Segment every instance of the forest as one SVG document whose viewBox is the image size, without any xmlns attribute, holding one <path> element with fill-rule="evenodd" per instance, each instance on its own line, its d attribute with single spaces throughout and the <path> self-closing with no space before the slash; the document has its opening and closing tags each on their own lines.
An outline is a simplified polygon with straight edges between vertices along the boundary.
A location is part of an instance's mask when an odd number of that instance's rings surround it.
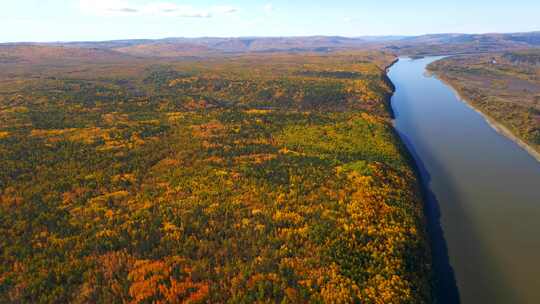
<svg viewBox="0 0 540 304">
<path fill-rule="evenodd" d="M 540 52 L 536 48 L 517 51 L 476 55 L 466 55 L 446 58 L 430 65 L 428 69 L 433 72 L 451 85 L 468 101 L 475 107 L 504 126 L 533 149 L 540 153 Z"/>
<path fill-rule="evenodd" d="M 389 99 L 394 89 L 386 76 L 386 68 L 396 59 L 393 55 L 376 51 L 353 51 L 322 54 L 262 54 L 171 60 L 150 58 L 102 60 L 65 58 L 60 62 L 42 56 L 28 63 L 5 54 L 0 57 L 0 288 L 1 303 L 418 303 L 431 303 L 431 261 L 419 184 L 410 158 L 392 127 Z"/>
</svg>

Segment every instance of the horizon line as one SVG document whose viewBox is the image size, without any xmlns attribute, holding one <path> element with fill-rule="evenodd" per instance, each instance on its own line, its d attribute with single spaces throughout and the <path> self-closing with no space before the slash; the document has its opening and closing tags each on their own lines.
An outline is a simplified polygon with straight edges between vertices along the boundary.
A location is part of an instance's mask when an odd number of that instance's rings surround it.
<svg viewBox="0 0 540 304">
<path fill-rule="evenodd" d="M 357 36 L 335 35 L 295 35 L 273 36 L 260 36 L 256 35 L 250 36 L 195 36 L 191 37 L 187 36 L 173 36 L 157 38 L 123 38 L 99 40 L 61 40 L 39 41 L 2 41 L 0 44 L 58 44 L 63 43 L 67 44 L 72 43 L 100 43 L 126 41 L 134 41 L 138 40 L 145 41 L 155 41 L 173 39 L 268 39 L 291 38 L 315 38 L 319 37 L 324 38 L 340 38 L 351 39 L 374 38 L 389 38 L 393 37 L 400 38 L 407 38 L 428 36 L 441 35 L 489 35 L 526 34 L 540 33 L 540 28 L 539 30 L 511 32 L 492 32 L 476 33 L 454 32 L 426 33 L 422 34 L 410 35 L 388 34 L 389 35 L 361 35 Z"/>
</svg>

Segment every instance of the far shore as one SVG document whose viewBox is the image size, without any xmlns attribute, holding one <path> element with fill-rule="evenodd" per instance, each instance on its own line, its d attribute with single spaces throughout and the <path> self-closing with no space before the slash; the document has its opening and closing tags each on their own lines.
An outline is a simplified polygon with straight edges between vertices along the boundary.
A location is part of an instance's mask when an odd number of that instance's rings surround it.
<svg viewBox="0 0 540 304">
<path fill-rule="evenodd" d="M 525 150 L 534 158 L 540 163 L 540 152 L 538 151 L 519 137 L 507 127 L 492 117 L 490 115 L 474 105 L 472 101 L 468 99 L 463 97 L 457 89 L 443 76 L 433 71 L 428 71 L 429 74 L 435 76 L 439 80 L 445 84 L 456 94 L 457 98 L 482 116 L 490 126 L 500 134 L 510 139 L 516 143 Z"/>
</svg>

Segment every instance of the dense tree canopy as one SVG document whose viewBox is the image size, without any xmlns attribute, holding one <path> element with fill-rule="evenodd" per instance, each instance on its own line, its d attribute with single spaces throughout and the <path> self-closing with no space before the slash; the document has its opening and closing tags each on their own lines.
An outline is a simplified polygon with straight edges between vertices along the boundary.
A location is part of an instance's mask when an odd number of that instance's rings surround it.
<svg viewBox="0 0 540 304">
<path fill-rule="evenodd" d="M 0 302 L 51 303 L 381 303 L 430 303 L 430 261 L 417 182 L 401 143 L 391 127 L 387 100 L 392 90 L 383 70 L 394 58 L 384 53 L 363 53 L 264 55 L 175 62 L 138 60 L 128 64 L 96 63 L 77 66 L 7 66 L 0 74 L 0 212 Z"/>
</svg>

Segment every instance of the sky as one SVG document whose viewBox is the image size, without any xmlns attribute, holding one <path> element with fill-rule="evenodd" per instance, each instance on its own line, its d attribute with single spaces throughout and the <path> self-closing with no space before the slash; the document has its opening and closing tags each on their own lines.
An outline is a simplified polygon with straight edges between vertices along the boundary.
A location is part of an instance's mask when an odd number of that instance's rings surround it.
<svg viewBox="0 0 540 304">
<path fill-rule="evenodd" d="M 0 0 L 0 42 L 90 41 L 124 39 L 179 37 L 293 36 L 334 35 L 353 37 L 361 36 L 400 35 L 418 35 L 432 33 L 479 33 L 540 31 L 540 0 L 454 0 L 450 1 L 424 0 L 273 0 L 266 1 L 246 0 L 213 1 L 208 0 Z"/>
</svg>

